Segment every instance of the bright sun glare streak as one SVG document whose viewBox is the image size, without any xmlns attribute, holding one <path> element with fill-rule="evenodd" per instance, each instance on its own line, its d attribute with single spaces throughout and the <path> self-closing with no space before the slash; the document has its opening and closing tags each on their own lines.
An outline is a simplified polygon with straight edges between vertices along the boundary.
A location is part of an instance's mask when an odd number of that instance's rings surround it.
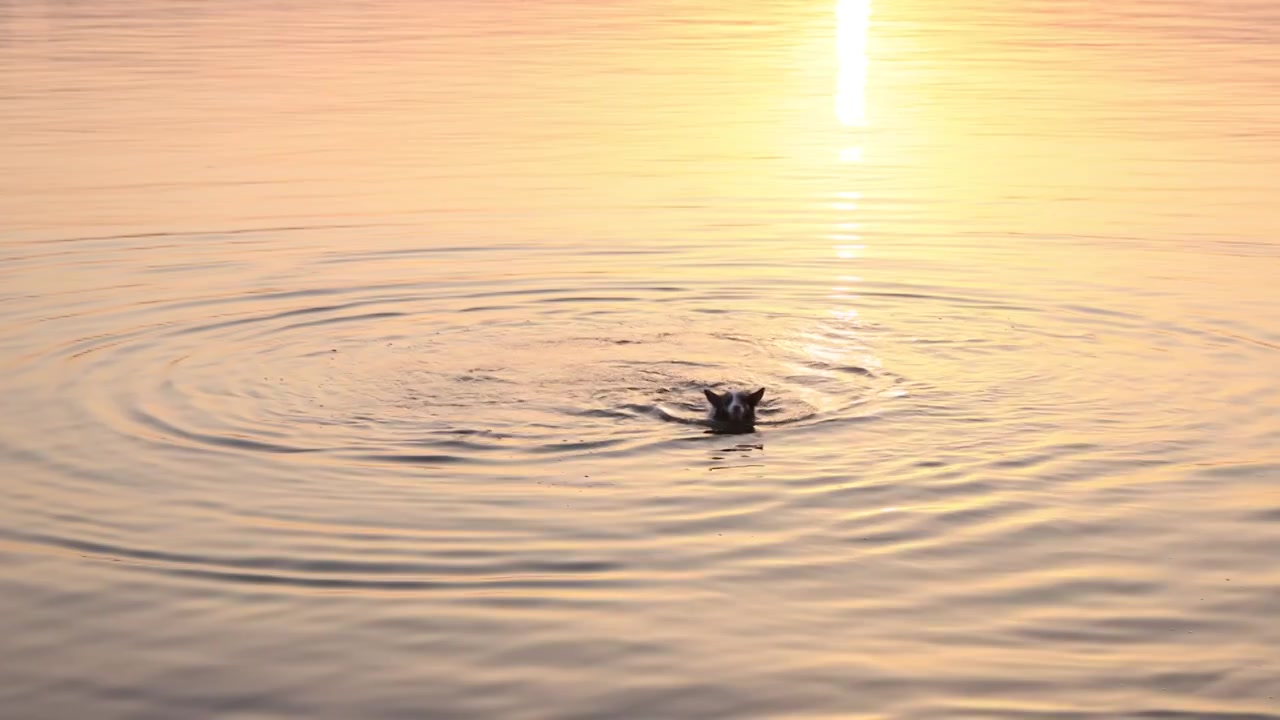
<svg viewBox="0 0 1280 720">
<path fill-rule="evenodd" d="M 867 50 L 871 9 L 871 0 L 837 0 L 837 45 L 838 73 L 836 103 L 837 118 L 845 126 L 866 126 L 866 86 L 868 61 Z"/>
</svg>

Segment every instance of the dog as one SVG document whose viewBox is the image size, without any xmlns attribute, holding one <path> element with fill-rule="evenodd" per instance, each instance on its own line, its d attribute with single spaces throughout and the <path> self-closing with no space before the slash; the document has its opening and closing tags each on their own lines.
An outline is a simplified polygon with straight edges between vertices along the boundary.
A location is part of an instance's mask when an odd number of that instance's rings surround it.
<svg viewBox="0 0 1280 720">
<path fill-rule="evenodd" d="M 765 388 L 761 388 L 752 393 L 737 391 L 728 391 L 722 394 L 718 394 L 709 389 L 704 389 L 704 394 L 711 406 L 708 419 L 712 424 L 731 429 L 749 430 L 753 428 L 756 418 L 755 411 L 765 392 Z"/>
</svg>

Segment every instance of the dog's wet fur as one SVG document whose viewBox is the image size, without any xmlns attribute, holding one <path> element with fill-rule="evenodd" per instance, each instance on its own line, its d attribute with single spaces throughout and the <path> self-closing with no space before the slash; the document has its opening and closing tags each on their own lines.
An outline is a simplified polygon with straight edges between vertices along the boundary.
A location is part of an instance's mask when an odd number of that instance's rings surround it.
<svg viewBox="0 0 1280 720">
<path fill-rule="evenodd" d="M 730 391 L 718 394 L 709 389 L 704 389 L 704 393 L 711 406 L 709 413 L 709 421 L 714 425 L 732 431 L 750 431 L 754 426 L 756 419 L 755 411 L 765 392 L 765 388 L 760 388 L 754 392 Z"/>
</svg>

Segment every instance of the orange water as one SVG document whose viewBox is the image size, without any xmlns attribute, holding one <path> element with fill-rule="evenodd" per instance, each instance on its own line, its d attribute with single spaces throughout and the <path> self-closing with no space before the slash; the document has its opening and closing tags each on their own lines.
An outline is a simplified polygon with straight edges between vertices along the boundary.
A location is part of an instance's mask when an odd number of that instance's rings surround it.
<svg viewBox="0 0 1280 720">
<path fill-rule="evenodd" d="M 1280 382 L 1280 209 L 1280 10 L 1272 2 L 897 2 L 523 3 L 78 3 L 0 0 L 0 657 L 0 716 L 19 718 L 1280 718 Z M 755 434 L 706 434 L 703 387 L 768 388 Z"/>
</svg>

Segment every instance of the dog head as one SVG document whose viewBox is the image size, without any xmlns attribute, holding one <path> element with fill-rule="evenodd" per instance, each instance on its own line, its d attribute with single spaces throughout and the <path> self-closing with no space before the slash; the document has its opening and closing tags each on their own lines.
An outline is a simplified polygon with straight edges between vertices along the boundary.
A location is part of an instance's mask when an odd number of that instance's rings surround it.
<svg viewBox="0 0 1280 720">
<path fill-rule="evenodd" d="M 728 391 L 722 394 L 717 394 L 707 388 L 703 391 L 712 408 L 714 421 L 720 422 L 747 425 L 753 424 L 755 420 L 755 410 L 763 395 L 766 388 L 761 388 L 752 393 L 748 393 L 737 391 Z"/>
</svg>

